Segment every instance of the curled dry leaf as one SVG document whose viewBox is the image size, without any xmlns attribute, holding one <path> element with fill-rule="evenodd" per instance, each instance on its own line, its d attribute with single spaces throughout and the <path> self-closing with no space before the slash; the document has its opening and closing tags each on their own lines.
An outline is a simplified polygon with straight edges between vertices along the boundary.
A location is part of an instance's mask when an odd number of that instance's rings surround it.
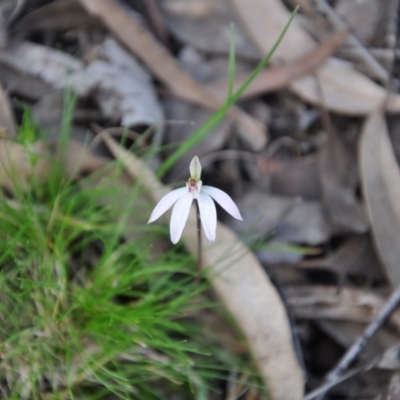
<svg viewBox="0 0 400 400">
<path fill-rule="evenodd" d="M 163 45 L 155 39 L 145 26 L 114 1 L 110 0 L 104 0 L 100 2 L 96 0 L 78 0 L 91 15 L 99 18 L 118 39 L 149 68 L 149 70 L 178 96 L 208 109 L 216 110 L 224 104 L 223 100 L 211 90 L 198 83 L 187 73 L 183 70 L 179 64 Z M 238 124 L 240 136 L 252 150 L 261 150 L 267 143 L 266 127 L 237 107 L 233 106 L 226 114 Z"/>
<path fill-rule="evenodd" d="M 349 115 L 362 115 L 367 114 L 382 104 L 386 97 L 386 89 L 382 87 L 355 70 L 351 66 L 344 62 L 330 58 L 326 61 L 315 72 L 316 76 L 307 75 L 290 83 L 289 88 L 300 97 L 313 104 L 320 105 L 321 101 L 317 78 L 320 82 L 324 101 L 328 110 Z M 232 0 L 239 18 L 240 17 L 253 41 L 257 46 L 261 54 L 265 54 L 270 50 L 281 33 L 290 16 L 290 12 L 286 8 L 281 0 Z M 315 48 L 316 44 L 309 34 L 302 28 L 298 21 L 294 20 L 277 50 L 273 56 L 273 61 L 289 61 L 301 56 Z M 386 109 L 391 112 L 400 112 L 400 95 L 392 95 Z"/>
<path fill-rule="evenodd" d="M 380 257 L 391 281 L 396 286 L 400 284 L 400 249 L 398 242 L 400 235 L 400 173 L 389 136 L 386 123 L 382 112 L 378 111 L 369 116 L 363 129 L 359 150 L 360 172 L 363 192 L 366 202 L 374 240 Z"/>
<path fill-rule="evenodd" d="M 209 266 L 209 272 L 212 284 L 221 299 L 238 324 L 246 338 L 263 379 L 269 392 L 269 398 L 275 400 L 299 400 L 303 398 L 304 383 L 302 373 L 297 361 L 292 343 L 289 323 L 284 306 L 276 290 L 267 277 L 254 255 L 230 229 L 219 223 L 217 229 L 217 240 L 213 243 L 209 243 L 204 247 L 203 260 L 205 265 Z M 109 136 L 105 136 L 105 141 L 114 155 L 121 160 L 127 171 L 134 179 L 138 180 L 149 193 L 156 203 L 169 189 L 161 184 L 153 173 L 138 159 L 132 154 L 122 148 Z M 197 232 L 196 219 L 192 214 L 189 218 L 184 231 L 183 238 L 184 243 L 190 252 L 197 255 Z"/>
</svg>

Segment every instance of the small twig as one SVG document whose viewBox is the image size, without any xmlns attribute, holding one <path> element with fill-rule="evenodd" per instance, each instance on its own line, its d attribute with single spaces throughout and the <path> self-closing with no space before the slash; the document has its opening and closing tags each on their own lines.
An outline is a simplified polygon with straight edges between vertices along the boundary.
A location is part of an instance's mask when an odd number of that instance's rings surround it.
<svg viewBox="0 0 400 400">
<path fill-rule="evenodd" d="M 202 268 L 202 244 L 201 225 L 201 221 L 199 205 L 197 199 L 195 202 L 196 206 L 197 220 L 197 227 L 198 245 L 197 264 L 197 270 L 200 278 L 200 272 Z"/>
<path fill-rule="evenodd" d="M 327 388 L 323 391 L 319 387 L 318 393 L 312 397 L 307 397 L 308 400 L 314 399 L 317 395 L 323 395 L 331 388 L 330 383 L 337 382 L 344 376 L 343 373 L 353 362 L 364 349 L 371 339 L 398 306 L 400 302 L 400 287 L 398 287 L 385 304 L 371 323 L 367 327 L 363 333 L 348 350 L 333 370 L 328 375 L 323 386 Z"/>
<path fill-rule="evenodd" d="M 379 62 L 375 59 L 355 36 L 350 33 L 347 38 L 346 42 L 357 49 L 361 58 L 375 78 L 379 79 L 382 83 L 387 83 L 389 79 L 389 74 Z M 335 28 L 340 30 L 344 29 L 346 25 L 327 1 L 323 0 L 314 0 L 314 3 L 320 11 L 324 13 L 329 19 Z"/>
<path fill-rule="evenodd" d="M 364 332 L 355 343 L 351 346 L 338 364 L 336 368 L 328 375 L 328 379 L 335 378 L 342 374 L 349 366 L 355 359 L 358 355 L 366 346 L 371 339 L 400 303 L 400 286 L 392 295 L 377 315 L 375 319 L 368 325 Z"/>
<path fill-rule="evenodd" d="M 334 381 L 325 383 L 321 386 L 308 394 L 304 397 L 304 400 L 312 400 L 318 397 L 318 396 L 322 396 L 324 395 L 332 388 L 360 373 L 365 371 L 367 369 L 364 367 L 360 367 L 354 369 L 339 377 Z"/>
</svg>

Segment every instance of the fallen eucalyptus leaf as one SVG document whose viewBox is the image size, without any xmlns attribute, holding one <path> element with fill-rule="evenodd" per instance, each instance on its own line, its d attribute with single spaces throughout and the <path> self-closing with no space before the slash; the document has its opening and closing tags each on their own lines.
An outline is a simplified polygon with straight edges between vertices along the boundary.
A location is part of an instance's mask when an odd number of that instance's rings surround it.
<svg viewBox="0 0 400 400">
<path fill-rule="evenodd" d="M 315 75 L 308 75 L 293 81 L 289 84 L 289 88 L 296 94 L 311 104 L 321 105 L 321 99 L 318 81 L 323 95 L 323 100 L 327 108 L 332 111 L 348 115 L 366 115 L 381 105 L 387 96 L 386 89 L 355 70 L 348 63 L 330 58 L 315 71 Z M 268 53 L 281 33 L 290 16 L 289 12 L 281 0 L 233 0 L 236 11 L 252 39 L 259 49 L 261 55 Z M 316 48 L 316 43 L 295 18 L 280 45 L 273 56 L 272 61 L 291 61 Z M 400 96 L 392 93 L 387 104 L 387 110 L 391 112 L 400 112 Z"/>
<path fill-rule="evenodd" d="M 374 240 L 380 257 L 391 281 L 396 286 L 400 284 L 400 248 L 397 241 L 400 236 L 400 171 L 396 160 L 382 111 L 375 111 L 367 120 L 363 129 L 359 148 L 360 172 L 363 192 L 366 202 Z"/>
</svg>

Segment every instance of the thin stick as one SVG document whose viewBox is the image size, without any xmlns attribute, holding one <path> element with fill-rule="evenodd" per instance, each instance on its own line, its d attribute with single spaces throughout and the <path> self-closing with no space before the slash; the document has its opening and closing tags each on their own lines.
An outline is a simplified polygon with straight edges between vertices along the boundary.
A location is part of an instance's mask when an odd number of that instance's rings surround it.
<svg viewBox="0 0 400 400">
<path fill-rule="evenodd" d="M 400 302 L 400 288 L 399 286 L 379 312 L 375 318 L 367 327 L 363 333 L 348 350 L 333 370 L 328 375 L 324 384 L 327 388 L 322 396 L 323 396 L 330 387 L 328 383 L 340 380 L 344 372 L 351 364 L 366 346 L 379 329 L 398 306 Z M 307 399 L 311 399 L 308 396 Z"/>
<path fill-rule="evenodd" d="M 359 374 L 360 373 L 365 371 L 367 369 L 364 367 L 360 367 L 349 371 L 345 374 L 340 376 L 336 381 L 328 382 L 324 383 L 323 385 L 311 392 L 307 394 L 304 398 L 304 400 L 313 400 L 318 396 L 324 396 L 330 389 L 339 384 Z"/>
<path fill-rule="evenodd" d="M 201 225 L 200 211 L 197 199 L 195 202 L 196 203 L 197 223 L 197 227 L 198 245 L 197 264 L 197 270 L 199 274 L 202 268 L 202 244 Z"/>
</svg>

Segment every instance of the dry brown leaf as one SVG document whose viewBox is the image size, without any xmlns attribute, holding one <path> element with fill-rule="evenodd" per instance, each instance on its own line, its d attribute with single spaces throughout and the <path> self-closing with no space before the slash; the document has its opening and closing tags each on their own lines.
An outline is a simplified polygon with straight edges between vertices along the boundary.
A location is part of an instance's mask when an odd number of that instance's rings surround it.
<svg viewBox="0 0 400 400">
<path fill-rule="evenodd" d="M 0 134 L 5 134 L 12 137 L 16 135 L 16 128 L 15 121 L 12 109 L 9 100 L 8 96 L 3 89 L 0 84 Z"/>
<path fill-rule="evenodd" d="M 315 48 L 303 55 L 283 65 L 269 67 L 261 72 L 248 87 L 241 97 L 241 99 L 246 99 L 281 89 L 287 86 L 291 81 L 315 70 L 326 58 L 330 57 L 345 39 L 348 34 L 348 31 L 341 31 L 331 36 Z M 227 93 L 228 87 L 226 80 L 222 81 L 218 81 L 208 86 L 220 94 Z M 247 76 L 237 76 L 235 80 L 235 91 L 241 86 L 247 78 Z"/>
<path fill-rule="evenodd" d="M 385 303 L 385 298 L 378 294 L 370 290 L 365 290 L 350 288 L 342 288 L 339 292 L 336 286 L 301 285 L 303 286 L 297 286 L 287 287 L 284 291 L 287 300 L 296 318 L 317 320 L 318 319 L 327 319 L 367 323 L 372 321 Z M 400 333 L 400 310 L 396 310 L 391 316 L 389 320 L 396 328 Z"/>
<path fill-rule="evenodd" d="M 80 5 L 77 0 L 58 0 L 38 8 L 24 16 L 15 23 L 14 28 L 17 32 L 28 32 L 42 30 L 56 30 L 63 31 L 81 27 L 85 25 L 92 25 L 95 21 L 86 14 Z"/>
<path fill-rule="evenodd" d="M 360 172 L 363 192 L 366 202 L 374 240 L 380 257 L 391 281 L 396 286 L 400 284 L 400 249 L 398 242 L 400 235 L 400 173 L 382 112 L 377 111 L 369 117 L 363 129 L 359 150 Z"/>
<path fill-rule="evenodd" d="M 292 342 L 289 323 L 284 306 L 277 292 L 253 254 L 231 230 L 219 223 L 217 229 L 217 238 L 215 242 L 205 244 L 203 256 L 204 265 L 209 266 L 209 274 L 214 288 L 223 302 L 238 324 L 247 340 L 255 360 L 269 392 L 270 399 L 277 400 L 291 400 L 302 399 L 304 383 L 302 373 L 295 355 Z M 161 184 L 152 171 L 147 168 L 143 163 L 132 154 L 122 148 L 109 136 L 105 136 L 105 140 L 111 152 L 122 162 L 128 173 L 142 184 L 156 202 L 170 189 Z M 197 229 L 195 216 L 190 216 L 185 228 L 182 239 L 185 245 L 192 254 L 197 255 Z"/>
<path fill-rule="evenodd" d="M 102 20 L 107 27 L 120 41 L 148 67 L 150 71 L 178 96 L 184 99 L 195 103 L 208 109 L 216 110 L 223 105 L 223 101 L 212 91 L 204 87 L 193 79 L 182 69 L 178 63 L 162 44 L 158 42 L 142 24 L 113 0 L 104 0 L 100 2 L 96 0 L 79 0 L 89 13 Z M 267 137 L 264 126 L 237 107 L 232 107 L 228 112 L 228 116 L 238 123 L 239 134 L 252 150 L 260 150 L 266 145 Z"/>
<path fill-rule="evenodd" d="M 308 75 L 291 82 L 289 86 L 291 90 L 306 101 L 321 106 L 321 101 L 318 81 L 320 82 L 324 101 L 327 108 L 332 111 L 349 115 L 366 115 L 381 105 L 387 96 L 386 89 L 382 87 L 355 70 L 346 63 L 330 58 L 316 71 L 316 76 Z M 236 10 L 261 54 L 268 53 L 283 30 L 291 14 L 286 8 L 281 0 L 233 0 Z M 302 28 L 298 21 L 294 20 L 273 57 L 273 61 L 284 61 L 288 62 L 310 52 L 315 48 L 316 44 L 309 34 Z M 400 112 L 400 95 L 392 95 L 386 109 L 391 112 Z"/>
</svg>

